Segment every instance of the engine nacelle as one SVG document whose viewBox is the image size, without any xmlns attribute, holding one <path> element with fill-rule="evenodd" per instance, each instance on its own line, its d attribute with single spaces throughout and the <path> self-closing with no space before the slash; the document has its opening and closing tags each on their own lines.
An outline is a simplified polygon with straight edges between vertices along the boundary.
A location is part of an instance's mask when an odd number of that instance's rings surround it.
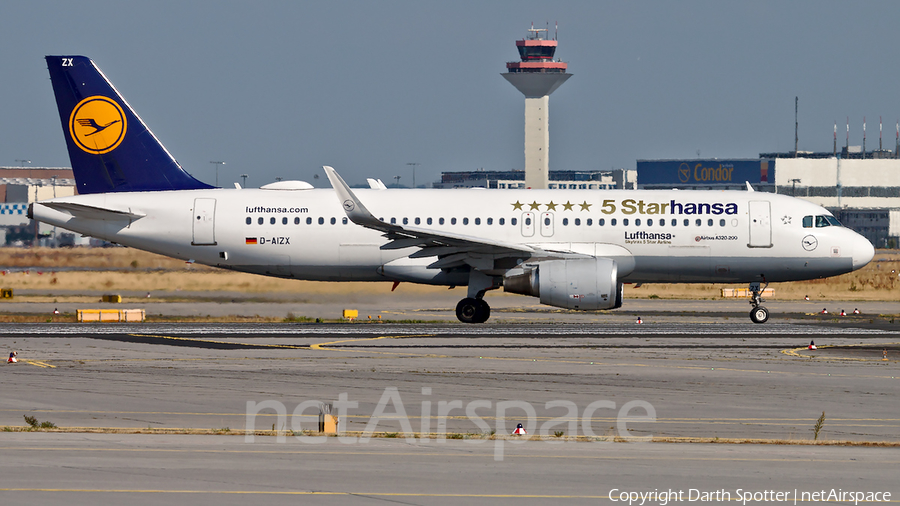
<svg viewBox="0 0 900 506">
<path fill-rule="evenodd" d="M 612 309 L 622 306 L 623 284 L 617 282 L 617 265 L 615 261 L 607 258 L 548 260 L 511 271 L 504 278 L 504 291 L 514 293 L 540 297 L 541 303 L 558 307 L 583 310 Z"/>
</svg>

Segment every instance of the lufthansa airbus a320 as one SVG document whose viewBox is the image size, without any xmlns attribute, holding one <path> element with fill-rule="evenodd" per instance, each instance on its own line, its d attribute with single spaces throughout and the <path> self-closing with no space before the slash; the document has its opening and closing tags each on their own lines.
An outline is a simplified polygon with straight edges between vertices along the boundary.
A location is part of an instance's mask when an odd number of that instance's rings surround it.
<svg viewBox="0 0 900 506">
<path fill-rule="evenodd" d="M 30 217 L 49 224 L 135 248 L 232 270 L 301 280 L 406 282 L 468 287 L 467 295 L 455 310 L 461 322 L 482 324 L 491 314 L 484 295 L 492 289 L 539 297 L 542 304 L 581 310 L 615 309 L 622 305 L 623 283 L 683 282 L 688 283 L 750 283 L 752 321 L 764 323 L 770 315 L 759 299 L 764 283 L 829 277 L 859 269 L 873 259 L 875 249 L 865 238 L 841 225 L 827 209 L 790 196 L 749 191 L 402 189 L 386 189 L 380 181 L 371 180 L 369 189 L 352 190 L 332 167 L 323 167 L 333 188 L 319 190 L 302 181 L 281 181 L 256 189 L 212 187 L 191 177 L 172 157 L 93 62 L 84 56 L 47 56 L 47 62 L 79 195 L 36 202 L 29 209 Z"/>
</svg>

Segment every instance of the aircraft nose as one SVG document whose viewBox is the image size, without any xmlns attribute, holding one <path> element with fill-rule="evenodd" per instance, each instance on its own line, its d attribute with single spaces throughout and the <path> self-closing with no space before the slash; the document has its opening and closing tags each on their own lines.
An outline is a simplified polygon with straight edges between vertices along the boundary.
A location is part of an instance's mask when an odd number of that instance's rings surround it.
<svg viewBox="0 0 900 506">
<path fill-rule="evenodd" d="M 853 244 L 852 267 L 855 270 L 859 269 L 868 264 L 873 258 L 875 253 L 874 246 L 865 238 L 858 235 Z"/>
</svg>

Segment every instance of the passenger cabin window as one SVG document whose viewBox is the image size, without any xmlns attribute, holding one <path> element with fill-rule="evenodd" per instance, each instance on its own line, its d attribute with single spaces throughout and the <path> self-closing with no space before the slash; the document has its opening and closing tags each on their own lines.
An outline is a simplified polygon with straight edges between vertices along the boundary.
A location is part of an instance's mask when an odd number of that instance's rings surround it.
<svg viewBox="0 0 900 506">
<path fill-rule="evenodd" d="M 332 217 L 330 220 L 330 224 L 333 225 L 337 224 L 336 223 L 336 218 Z"/>
<path fill-rule="evenodd" d="M 295 217 L 294 219 L 294 223 L 295 225 L 299 225 L 301 221 L 299 217 Z"/>
<path fill-rule="evenodd" d="M 274 225 L 276 223 L 276 219 L 275 217 L 271 217 L 270 220 L 270 224 Z"/>
<path fill-rule="evenodd" d="M 263 217 L 259 217 L 258 220 L 258 224 L 261 225 L 264 223 L 264 219 Z"/>
<path fill-rule="evenodd" d="M 562 222 L 563 225 L 566 226 L 568 225 L 568 218 L 564 218 Z M 545 225 L 549 226 L 550 224 L 550 220 L 549 218 L 545 218 Z"/>
<path fill-rule="evenodd" d="M 445 224 L 445 220 L 442 216 L 440 219 L 439 217 L 439 225 L 443 225 Z"/>
<path fill-rule="evenodd" d="M 629 219 L 626 218 L 622 220 L 623 224 L 623 226 L 628 226 L 629 224 Z"/>
<path fill-rule="evenodd" d="M 616 226 L 617 224 L 617 219 L 614 218 L 610 220 L 610 225 L 612 226 Z"/>
<path fill-rule="evenodd" d="M 517 223 L 517 218 L 511 218 L 510 222 L 514 227 Z"/>
<path fill-rule="evenodd" d="M 505 218 L 499 218 L 498 223 L 500 226 L 505 225 Z"/>
<path fill-rule="evenodd" d="M 283 217 L 282 222 L 283 225 L 287 225 L 288 223 L 288 219 L 287 217 Z"/>
<path fill-rule="evenodd" d="M 247 217 L 246 219 L 246 223 L 247 225 L 251 225 L 252 223 L 252 219 L 251 217 Z"/>
<path fill-rule="evenodd" d="M 458 220 L 454 217 L 455 218 L 451 218 L 451 225 L 456 225 L 457 221 Z"/>
<path fill-rule="evenodd" d="M 311 225 L 312 223 L 312 219 L 311 217 L 307 217 L 306 222 L 307 225 Z"/>
<path fill-rule="evenodd" d="M 324 219 L 323 217 L 319 217 L 318 219 L 318 223 L 319 225 L 323 225 L 324 223 Z"/>
</svg>

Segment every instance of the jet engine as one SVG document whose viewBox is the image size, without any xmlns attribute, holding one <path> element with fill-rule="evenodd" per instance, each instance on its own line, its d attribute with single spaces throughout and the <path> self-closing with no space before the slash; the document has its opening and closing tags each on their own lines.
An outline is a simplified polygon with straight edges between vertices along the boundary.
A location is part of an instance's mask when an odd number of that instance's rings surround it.
<svg viewBox="0 0 900 506">
<path fill-rule="evenodd" d="M 504 277 L 503 284 L 505 292 L 534 296 L 540 298 L 541 303 L 558 307 L 583 310 L 614 309 L 622 306 L 623 283 L 617 283 L 617 265 L 615 261 L 607 258 L 589 258 L 587 259 L 568 259 L 543 261 L 511 270 Z"/>
</svg>

